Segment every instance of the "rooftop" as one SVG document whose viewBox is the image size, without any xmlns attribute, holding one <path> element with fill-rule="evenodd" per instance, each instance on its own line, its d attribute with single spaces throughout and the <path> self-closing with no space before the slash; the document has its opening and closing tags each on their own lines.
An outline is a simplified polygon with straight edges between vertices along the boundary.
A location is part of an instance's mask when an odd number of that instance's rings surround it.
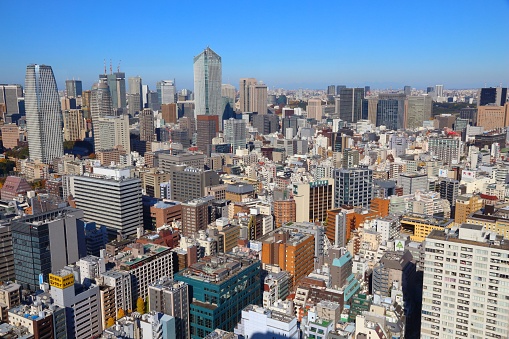
<svg viewBox="0 0 509 339">
<path fill-rule="evenodd" d="M 495 233 L 486 231 L 482 226 L 466 224 L 464 224 L 446 231 L 434 230 L 428 235 L 428 239 L 447 241 L 457 243 L 486 247 L 503 250 L 509 250 L 509 241 L 502 236 Z"/>
<path fill-rule="evenodd" d="M 192 279 L 201 281 L 212 284 L 219 284 L 229 279 L 259 261 L 258 260 L 231 254 L 218 254 L 216 255 L 202 258 L 200 261 L 177 273 L 178 275 Z"/>
</svg>

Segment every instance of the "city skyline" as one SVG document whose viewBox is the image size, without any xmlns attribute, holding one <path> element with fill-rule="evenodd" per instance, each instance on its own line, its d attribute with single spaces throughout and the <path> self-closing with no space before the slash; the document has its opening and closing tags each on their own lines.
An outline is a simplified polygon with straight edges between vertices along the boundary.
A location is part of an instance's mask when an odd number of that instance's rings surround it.
<svg viewBox="0 0 509 339">
<path fill-rule="evenodd" d="M 281 2 L 274 4 L 242 4 L 232 3 L 213 6 L 205 3 L 197 5 L 153 3 L 151 22 L 164 22 L 167 11 L 180 14 L 172 18 L 173 32 L 163 35 L 148 26 L 125 28 L 140 19 L 138 8 L 131 2 L 120 7 L 116 4 L 103 3 L 84 7 L 69 3 L 64 13 L 77 13 L 87 21 L 78 20 L 70 31 L 68 19 L 63 20 L 61 6 L 57 4 L 45 4 L 46 25 L 27 25 L 17 26 L 19 22 L 31 22 L 37 20 L 36 11 L 21 11 L 12 3 L 4 3 L 5 27 L 17 27 L 17 34 L 7 34 L 5 42 L 11 52 L 0 55 L 3 83 L 22 83 L 24 70 L 27 64 L 35 63 L 53 65 L 59 90 L 64 89 L 66 79 L 81 79 L 85 89 L 89 89 L 103 70 L 105 59 L 108 74 L 111 60 L 114 73 L 120 62 L 120 69 L 127 77 L 140 76 L 154 91 L 156 82 L 165 79 L 175 79 L 179 88 L 193 89 L 192 58 L 209 46 L 223 58 L 223 82 L 237 86 L 241 77 L 253 77 L 265 82 L 271 88 L 324 88 L 331 84 L 342 84 L 352 87 L 369 85 L 373 88 L 401 88 L 406 85 L 419 88 L 443 83 L 446 89 L 507 85 L 509 66 L 503 61 L 509 50 L 502 42 L 502 32 L 508 31 L 509 23 L 504 19 L 509 9 L 508 1 L 492 1 L 489 6 L 478 7 L 476 2 L 448 2 L 428 1 L 426 6 L 400 1 L 389 7 L 376 3 L 365 4 L 328 2 L 319 6 Z M 124 21 L 115 27 L 105 27 L 101 21 L 107 13 L 114 13 Z M 140 41 L 142 46 L 155 46 L 152 52 L 146 48 L 133 48 L 132 39 Z M 45 39 L 35 39 L 41 35 L 52 37 Z"/>
</svg>

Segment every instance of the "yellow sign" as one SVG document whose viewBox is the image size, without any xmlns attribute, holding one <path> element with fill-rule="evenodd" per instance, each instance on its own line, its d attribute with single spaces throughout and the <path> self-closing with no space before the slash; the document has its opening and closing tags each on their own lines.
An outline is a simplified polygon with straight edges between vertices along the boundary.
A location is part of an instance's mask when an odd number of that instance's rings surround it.
<svg viewBox="0 0 509 339">
<path fill-rule="evenodd" d="M 74 285 L 74 275 L 70 274 L 62 276 L 53 274 L 49 274 L 49 282 L 51 286 L 62 289 L 69 287 Z"/>
</svg>

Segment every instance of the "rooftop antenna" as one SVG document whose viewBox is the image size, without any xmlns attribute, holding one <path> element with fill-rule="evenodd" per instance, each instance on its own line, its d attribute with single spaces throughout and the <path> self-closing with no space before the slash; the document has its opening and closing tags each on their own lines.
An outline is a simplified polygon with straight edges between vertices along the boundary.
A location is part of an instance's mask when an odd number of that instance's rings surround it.
<svg viewBox="0 0 509 339">
<path fill-rule="evenodd" d="M 112 74 L 112 61 L 110 58 L 110 74 Z"/>
<path fill-rule="evenodd" d="M 107 72 L 106 65 L 106 61 L 104 58 L 104 73 L 106 76 Z"/>
<path fill-rule="evenodd" d="M 117 71 L 119 74 L 120 70 L 120 67 L 121 61 L 120 59 L 117 67 Z"/>
</svg>

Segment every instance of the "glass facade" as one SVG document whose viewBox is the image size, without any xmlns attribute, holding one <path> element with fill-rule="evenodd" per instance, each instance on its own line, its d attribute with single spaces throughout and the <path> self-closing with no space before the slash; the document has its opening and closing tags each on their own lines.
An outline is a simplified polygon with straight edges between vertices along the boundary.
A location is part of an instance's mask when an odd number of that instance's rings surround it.
<svg viewBox="0 0 509 339">
<path fill-rule="evenodd" d="M 260 262 L 257 260 L 251 260 L 249 265 L 244 265 L 248 260 L 242 260 L 243 264 L 241 268 L 236 273 L 233 267 L 229 272 L 229 277 L 215 283 L 204 279 L 200 277 L 187 274 L 187 270 L 176 273 L 174 279 L 178 281 L 185 281 L 190 287 L 191 298 L 193 301 L 190 306 L 190 326 L 191 338 L 196 339 L 204 337 L 216 329 L 220 329 L 232 332 L 235 327 L 240 320 L 242 311 L 247 305 L 252 304 L 260 305 L 262 301 L 261 297 Z"/>
<path fill-rule="evenodd" d="M 221 92 L 222 74 L 222 66 L 221 57 L 209 48 L 207 47 L 203 52 L 194 58 L 194 72 L 195 116 L 202 115 L 219 115 L 219 121 L 222 121 L 223 108 Z"/>
</svg>

